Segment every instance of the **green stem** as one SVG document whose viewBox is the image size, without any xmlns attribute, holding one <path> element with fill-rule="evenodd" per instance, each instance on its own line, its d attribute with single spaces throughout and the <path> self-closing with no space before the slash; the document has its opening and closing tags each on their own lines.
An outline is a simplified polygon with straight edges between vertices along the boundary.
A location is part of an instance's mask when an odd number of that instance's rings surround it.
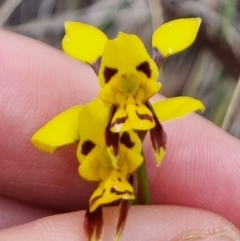
<svg viewBox="0 0 240 241">
<path fill-rule="evenodd" d="M 139 176 L 141 184 L 142 191 L 144 202 L 144 204 L 148 205 L 151 204 L 151 200 L 149 186 L 147 175 L 145 163 L 145 157 L 144 160 L 142 164 L 141 165 L 138 170 L 139 172 Z"/>
</svg>

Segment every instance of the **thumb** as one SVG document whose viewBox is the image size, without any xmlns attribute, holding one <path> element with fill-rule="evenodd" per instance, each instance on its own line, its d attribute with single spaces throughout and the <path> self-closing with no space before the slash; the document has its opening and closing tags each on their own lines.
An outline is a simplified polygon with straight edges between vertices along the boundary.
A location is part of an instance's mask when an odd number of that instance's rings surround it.
<svg viewBox="0 0 240 241">
<path fill-rule="evenodd" d="M 215 241 L 213 240 L 223 241 L 240 240 L 240 235 L 239 230 L 228 221 L 217 215 L 203 210 L 182 207 L 172 206 L 132 206 L 130 210 L 127 222 L 121 240 L 125 241 L 136 240 L 150 241 L 151 240 L 160 240 L 164 241 L 169 240 L 195 240 Z M 84 229 L 83 231 L 82 226 L 84 215 L 84 211 L 52 216 L 45 218 L 20 226 L 4 230 L 0 232 L 0 241 L 59 241 L 69 240 L 74 241 L 85 240 Z M 105 232 L 103 240 L 113 240 L 114 233 L 115 229 L 114 225 L 117 214 L 117 208 L 106 208 L 104 211 L 104 223 Z"/>
</svg>

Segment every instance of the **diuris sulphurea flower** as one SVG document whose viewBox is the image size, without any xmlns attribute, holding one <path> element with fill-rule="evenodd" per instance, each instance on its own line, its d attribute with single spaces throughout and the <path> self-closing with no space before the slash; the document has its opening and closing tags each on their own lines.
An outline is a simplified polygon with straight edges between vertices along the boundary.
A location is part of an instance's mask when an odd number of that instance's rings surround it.
<svg viewBox="0 0 240 241">
<path fill-rule="evenodd" d="M 38 148 L 51 154 L 59 147 L 73 143 L 78 141 L 77 156 L 80 164 L 79 169 L 80 176 L 88 181 L 99 182 L 97 187 L 90 198 L 84 226 L 87 231 L 88 239 L 92 241 L 101 239 L 103 222 L 102 211 L 102 206 L 117 202 L 120 203 L 120 211 L 118 219 L 115 240 L 119 240 L 122 231 L 126 220 L 129 205 L 136 197 L 136 191 L 134 187 L 133 175 L 144 163 L 142 148 L 142 143 L 147 131 L 150 131 L 150 138 L 158 167 L 160 165 L 165 154 L 167 138 L 161 122 L 177 119 L 198 110 L 204 111 L 204 106 L 201 101 L 190 97 L 178 97 L 170 98 L 151 104 L 149 99 L 160 91 L 161 85 L 158 81 L 159 70 L 165 60 L 170 56 L 182 51 L 190 46 L 195 40 L 201 22 L 200 18 L 189 18 L 170 21 L 162 25 L 153 33 L 152 40 L 154 56 L 149 55 L 142 41 L 138 36 L 121 32 L 114 39 L 110 39 L 100 30 L 93 26 L 76 22 L 65 22 L 66 33 L 63 39 L 63 50 L 72 57 L 90 65 L 97 75 L 101 89 L 97 98 L 87 104 L 70 108 L 52 119 L 32 136 L 31 141 Z"/>
<path fill-rule="evenodd" d="M 79 173 L 81 177 L 89 181 L 94 181 L 99 183 L 89 200 L 89 209 L 86 214 L 85 226 L 90 228 L 89 240 L 99 240 L 102 233 L 102 217 L 101 206 L 118 201 L 120 201 L 120 211 L 128 212 L 128 202 L 135 199 L 135 191 L 131 180 L 131 176 L 143 162 L 143 158 L 141 154 L 142 148 L 141 142 L 137 134 L 132 130 L 119 133 L 114 133 L 115 136 L 109 135 L 108 137 L 113 139 L 118 136 L 119 155 L 117 159 L 108 149 L 107 143 L 106 132 L 110 132 L 108 123 L 111 115 L 111 105 L 100 99 L 94 99 L 92 102 L 83 106 L 76 106 L 62 113 L 54 118 L 32 136 L 31 141 L 37 147 L 47 152 L 52 153 L 59 147 L 65 145 L 78 141 L 77 157 L 80 163 L 79 169 Z M 125 221 L 124 217 L 123 219 L 119 219 L 116 232 L 116 237 L 119 237 Z M 127 214 L 120 213 L 119 218 L 122 214 L 126 218 Z"/>
<path fill-rule="evenodd" d="M 165 154 L 166 144 L 166 135 L 159 120 L 161 114 L 169 118 L 163 120 L 173 120 L 196 110 L 204 110 L 203 104 L 199 101 L 189 97 L 178 97 L 170 100 L 162 101 L 161 105 L 150 107 L 148 101 L 152 96 L 159 92 L 161 85 L 157 80 L 158 76 L 158 69 L 162 62 L 168 57 L 182 51 L 191 45 L 195 39 L 201 22 L 200 18 L 189 18 L 187 19 L 180 19 L 171 21 L 160 26 L 154 33 L 152 37 L 152 45 L 156 56 L 152 58 L 148 53 L 144 45 L 138 36 L 120 32 L 118 36 L 114 39 L 108 39 L 104 33 L 95 27 L 83 23 L 71 22 L 65 22 L 66 34 L 62 41 L 64 51 L 69 55 L 75 58 L 91 65 L 96 72 L 98 76 L 99 83 L 102 88 L 98 97 L 115 106 L 115 112 L 110 121 L 111 132 L 120 132 L 133 129 L 133 130 L 150 131 L 153 149 L 156 157 L 157 163 L 159 166 Z M 179 111 L 183 107 L 185 111 Z"/>
</svg>

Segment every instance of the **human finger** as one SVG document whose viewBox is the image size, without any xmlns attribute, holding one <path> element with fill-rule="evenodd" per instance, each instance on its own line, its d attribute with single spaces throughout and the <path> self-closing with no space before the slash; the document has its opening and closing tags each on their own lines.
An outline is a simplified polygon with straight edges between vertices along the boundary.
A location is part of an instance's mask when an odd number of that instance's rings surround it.
<svg viewBox="0 0 240 241">
<path fill-rule="evenodd" d="M 0 147 L 1 156 L 0 183 L 0 192 L 11 197 L 39 204 L 67 210 L 74 210 L 86 207 L 90 195 L 93 189 L 93 185 L 87 183 L 79 178 L 77 171 L 78 164 L 75 155 L 76 146 L 63 148 L 51 156 L 34 149 L 31 145 L 29 140 L 33 133 L 55 115 L 73 105 L 86 103 L 93 97 L 97 95 L 98 87 L 96 78 L 90 68 L 66 57 L 58 51 L 30 39 L 3 31 L 0 37 L 1 79 L 0 83 L 1 87 L 0 105 L 3 115 L 0 121 L 1 138 Z M 238 174 L 240 170 L 238 159 L 240 153 L 238 141 L 205 120 L 195 115 L 191 115 L 183 119 L 164 124 L 168 138 L 167 155 L 163 164 L 158 170 L 155 166 L 154 159 L 151 151 L 150 142 L 146 143 L 148 169 L 154 203 L 170 203 L 200 207 L 220 213 L 236 224 L 240 226 L 238 215 L 235 211 L 239 209 L 239 190 L 237 186 L 239 182 Z M 226 193 L 232 194 L 230 199 Z M 8 46 L 13 46 L 9 50 Z"/>
<path fill-rule="evenodd" d="M 0 230 L 6 228 L 26 223 L 44 217 L 60 213 L 55 210 L 50 209 L 31 204 L 18 201 L 8 198 L 1 196 L 0 197 Z"/>
<path fill-rule="evenodd" d="M 214 241 L 235 241 L 240 240 L 240 235 L 239 230 L 228 221 L 217 215 L 206 211 L 182 207 L 166 206 L 133 206 L 130 210 L 126 225 L 121 240 L 139 240 L 143 241 L 154 240 L 164 241 L 168 240 L 173 241 L 177 240 Z M 53 216 L 45 218 L 23 225 L 0 231 L 0 241 L 28 241 L 33 240 L 38 241 L 61 241 L 70 240 L 74 241 L 85 240 L 85 234 L 83 228 L 84 211 Z M 115 220 L 117 213 L 117 208 L 107 208 L 104 212 L 104 224 L 105 232 L 103 240 L 113 240 L 115 228 Z"/>
</svg>

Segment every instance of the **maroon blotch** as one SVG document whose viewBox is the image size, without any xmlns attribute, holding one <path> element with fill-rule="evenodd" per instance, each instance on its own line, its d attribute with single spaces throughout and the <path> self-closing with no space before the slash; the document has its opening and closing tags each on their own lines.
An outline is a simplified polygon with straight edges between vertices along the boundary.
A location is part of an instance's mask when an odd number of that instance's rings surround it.
<svg viewBox="0 0 240 241">
<path fill-rule="evenodd" d="M 128 132 L 125 132 L 121 135 L 120 142 L 126 146 L 127 148 L 131 148 L 134 147 L 135 143 L 132 141 Z"/>
<path fill-rule="evenodd" d="M 117 195 L 121 195 L 126 194 L 133 195 L 133 193 L 127 190 L 125 191 L 119 191 L 114 187 L 113 186 L 110 190 L 110 192 L 116 194 Z"/>
<path fill-rule="evenodd" d="M 145 120 L 149 120 L 149 121 L 153 122 L 154 118 L 153 120 L 153 117 L 147 114 L 139 114 L 136 110 L 136 113 L 139 119 Z"/>
<path fill-rule="evenodd" d="M 90 152 L 95 146 L 95 144 L 90 140 L 85 141 L 82 145 L 81 152 L 83 155 L 88 155 Z"/>
<path fill-rule="evenodd" d="M 120 236 L 122 232 L 126 222 L 128 212 L 130 204 L 131 203 L 127 200 L 121 200 L 120 206 L 119 209 L 119 215 L 117 224 L 116 229 L 116 235 Z"/>
<path fill-rule="evenodd" d="M 108 83 L 110 80 L 118 71 L 116 68 L 105 67 L 104 70 L 103 74 L 105 79 L 105 83 Z"/>
<path fill-rule="evenodd" d="M 150 64 L 146 61 L 142 62 L 144 63 L 139 64 L 136 68 L 137 70 L 143 72 L 149 79 L 151 76 L 151 71 Z"/>
<path fill-rule="evenodd" d="M 111 122 L 112 118 L 116 112 L 116 106 L 114 106 L 112 110 L 111 117 L 107 126 L 105 130 L 105 138 L 106 144 L 108 147 L 112 146 L 113 148 L 113 152 L 115 156 L 118 156 L 119 152 L 119 148 L 120 134 L 118 133 L 113 132 L 110 130 L 111 126 Z"/>
<path fill-rule="evenodd" d="M 86 234 L 88 238 L 88 240 L 91 240 L 91 237 L 95 234 L 96 239 L 99 240 L 101 239 L 103 228 L 103 219 L 102 208 L 100 207 L 93 212 L 90 212 L 89 209 L 86 211 L 84 222 L 84 229 Z"/>
<path fill-rule="evenodd" d="M 91 200 L 90 205 L 91 206 L 99 199 L 103 196 L 106 190 L 104 189 L 102 193 Z"/>
<path fill-rule="evenodd" d="M 148 102 L 147 100 L 146 105 L 151 111 L 153 115 L 153 118 L 155 122 L 155 127 L 151 129 L 150 130 L 150 136 L 152 144 L 153 147 L 155 151 L 158 151 L 162 146 L 165 150 L 166 148 L 166 133 L 165 133 L 163 128 L 156 115 L 149 101 Z"/>
<path fill-rule="evenodd" d="M 112 127 L 117 124 L 121 124 L 125 122 L 127 120 L 128 116 L 123 117 L 119 118 L 118 118 L 112 123 L 110 127 Z"/>
<path fill-rule="evenodd" d="M 147 133 L 147 131 L 143 130 L 139 130 L 136 132 L 141 141 L 143 142 Z"/>
</svg>

